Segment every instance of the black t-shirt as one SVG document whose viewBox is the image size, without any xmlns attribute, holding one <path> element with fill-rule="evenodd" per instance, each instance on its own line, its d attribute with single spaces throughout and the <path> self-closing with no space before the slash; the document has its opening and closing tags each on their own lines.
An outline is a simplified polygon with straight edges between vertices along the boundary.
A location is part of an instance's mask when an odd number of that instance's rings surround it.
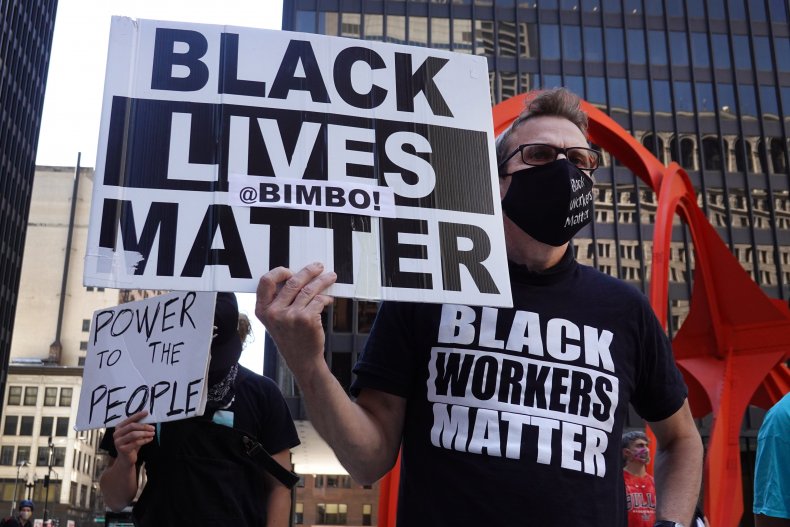
<svg viewBox="0 0 790 527">
<path fill-rule="evenodd" d="M 234 386 L 235 396 L 232 404 L 222 415 L 225 421 L 232 415 L 232 427 L 214 422 L 224 420 L 208 410 L 204 416 L 158 424 L 154 440 L 140 448 L 138 462 L 145 465 L 147 481 L 140 498 L 134 508 L 135 524 L 141 526 L 188 524 L 199 525 L 230 524 L 236 526 L 264 525 L 266 518 L 266 503 L 265 470 L 260 462 L 246 456 L 242 436 L 254 438 L 272 455 L 299 445 L 299 440 L 290 413 L 279 389 L 272 380 L 240 367 Z M 114 429 L 108 428 L 100 446 L 113 457 L 118 457 L 113 440 Z"/>
<path fill-rule="evenodd" d="M 522 527 L 616 527 L 626 525 L 620 441 L 629 401 L 643 418 L 654 422 L 669 417 L 681 407 L 688 392 L 672 357 L 669 343 L 644 296 L 633 287 L 574 261 L 570 249 L 560 264 L 544 273 L 531 273 L 517 266 L 510 266 L 514 309 L 455 305 L 383 303 L 364 352 L 356 366 L 352 394 L 368 387 L 407 398 L 398 511 L 398 525 Z"/>
</svg>

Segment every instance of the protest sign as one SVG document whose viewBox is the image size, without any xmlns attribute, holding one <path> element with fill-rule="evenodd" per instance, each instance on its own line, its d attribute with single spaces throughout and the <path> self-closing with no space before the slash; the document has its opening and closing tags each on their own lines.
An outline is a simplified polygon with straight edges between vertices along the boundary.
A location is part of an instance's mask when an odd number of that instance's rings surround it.
<svg viewBox="0 0 790 527">
<path fill-rule="evenodd" d="M 75 429 L 82 430 L 112 426 L 140 410 L 147 410 L 150 414 L 142 422 L 164 422 L 202 415 L 206 404 L 206 380 L 214 319 L 215 293 L 199 292 L 176 292 L 95 311 L 93 315 Z"/>
<path fill-rule="evenodd" d="M 277 265 L 296 269 L 318 260 L 339 277 L 329 293 L 336 296 L 511 306 L 494 149 L 487 62 L 485 58 L 432 49 L 292 32 L 113 18 L 84 277 L 85 284 L 123 288 L 254 291 L 260 276 Z"/>
</svg>

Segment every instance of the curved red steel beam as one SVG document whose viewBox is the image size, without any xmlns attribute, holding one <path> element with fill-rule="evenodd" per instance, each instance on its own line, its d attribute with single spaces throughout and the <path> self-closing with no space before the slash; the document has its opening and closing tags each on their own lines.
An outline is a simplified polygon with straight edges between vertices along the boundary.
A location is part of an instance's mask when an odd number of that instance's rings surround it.
<svg viewBox="0 0 790 527">
<path fill-rule="evenodd" d="M 649 298 L 659 320 L 666 326 L 672 222 L 676 213 L 688 226 L 695 249 L 694 287 L 689 315 L 673 341 L 674 354 L 689 387 L 689 399 L 695 416 L 701 417 L 713 411 L 714 420 L 706 458 L 706 509 L 712 525 L 735 527 L 743 514 L 739 438 L 741 420 L 749 403 L 768 408 L 790 390 L 790 372 L 784 363 L 790 356 L 790 311 L 785 303 L 767 297 L 751 279 L 727 248 L 698 205 L 694 189 L 685 171 L 675 162 L 666 167 L 612 119 L 591 105 L 582 103 L 590 119 L 589 130 L 590 140 L 606 149 L 656 192 L 658 199 L 654 231 Z M 523 109 L 535 93 L 519 95 L 494 107 L 495 134 L 501 133 Z"/>
</svg>

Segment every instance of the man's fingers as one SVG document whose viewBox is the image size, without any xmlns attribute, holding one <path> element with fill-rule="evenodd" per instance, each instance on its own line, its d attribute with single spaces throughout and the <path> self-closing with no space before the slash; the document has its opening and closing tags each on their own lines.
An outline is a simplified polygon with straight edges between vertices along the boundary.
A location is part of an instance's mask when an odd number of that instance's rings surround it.
<svg viewBox="0 0 790 527">
<path fill-rule="evenodd" d="M 276 299 L 273 303 L 285 307 L 295 303 L 295 299 L 300 295 L 304 295 L 303 290 L 312 281 L 323 272 L 324 266 L 320 263 L 312 263 L 303 268 L 285 282 Z M 311 293 L 310 298 L 316 294 Z"/>
<path fill-rule="evenodd" d="M 296 309 L 303 309 L 320 297 L 324 297 L 317 302 L 321 304 L 321 309 L 327 305 L 325 301 L 328 297 L 330 304 L 333 297 L 322 294 L 328 287 L 335 283 L 337 277 L 335 273 L 331 272 L 322 274 L 314 278 L 300 289 L 292 304 Z"/>
<path fill-rule="evenodd" d="M 257 318 L 261 319 L 263 313 L 274 300 L 277 294 L 280 284 L 291 278 L 293 274 L 292 270 L 282 267 L 277 267 L 264 274 L 260 279 L 256 291 L 256 304 L 255 313 Z"/>
<path fill-rule="evenodd" d="M 116 430 L 132 423 L 136 423 L 140 421 L 144 418 L 150 414 L 146 411 L 142 410 L 131 415 L 116 425 Z"/>
<path fill-rule="evenodd" d="M 322 274 L 324 268 L 323 264 L 316 262 L 306 266 L 295 274 L 289 270 L 281 267 L 270 271 L 261 277 L 257 288 L 256 309 L 256 316 L 262 321 L 267 310 L 272 307 L 276 307 L 284 309 L 292 306 L 302 308 L 309 304 L 316 295 L 320 294 L 336 280 L 334 273 Z"/>
</svg>

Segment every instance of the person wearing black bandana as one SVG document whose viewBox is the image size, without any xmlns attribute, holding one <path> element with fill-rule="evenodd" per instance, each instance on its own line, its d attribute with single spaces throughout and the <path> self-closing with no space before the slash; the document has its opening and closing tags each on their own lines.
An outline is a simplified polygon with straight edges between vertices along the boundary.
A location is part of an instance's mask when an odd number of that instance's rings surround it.
<svg viewBox="0 0 790 527">
<path fill-rule="evenodd" d="M 631 406 L 649 423 L 656 437 L 657 526 L 690 524 L 700 485 L 702 469 L 702 444 L 687 404 L 687 388 L 673 360 L 670 344 L 647 299 L 637 288 L 575 261 L 571 238 L 593 219 L 593 176 L 601 157 L 586 141 L 587 118 L 577 97 L 563 88 L 539 93 L 496 143 L 507 255 L 514 308 L 383 302 L 357 365 L 350 400 L 323 360 L 324 344 L 320 313 L 332 300 L 323 292 L 337 277 L 316 263 L 296 272 L 281 268 L 270 271 L 259 281 L 256 311 L 300 385 L 313 424 L 355 480 L 364 483 L 377 480 L 392 467 L 401 451 L 397 526 L 430 525 L 434 526 L 483 525 L 490 527 L 622 527 L 627 524 L 619 441 Z"/>
<path fill-rule="evenodd" d="M 251 441 L 257 442 L 283 469 L 290 470 L 290 449 L 300 443 L 285 400 L 274 382 L 239 365 L 245 335 L 240 337 L 238 307 L 235 294 L 218 292 L 216 305 L 208 375 L 208 396 L 204 415 L 183 420 L 152 424 L 139 423 L 148 413 L 138 412 L 107 431 L 99 446 L 110 454 L 110 462 L 100 479 L 105 502 L 111 509 L 118 511 L 131 504 L 137 494 L 140 468 L 145 467 L 146 481 L 139 498 L 134 504 L 133 514 L 135 526 L 190 525 L 218 525 L 283 527 L 289 525 L 292 491 L 270 473 L 258 458 L 250 456 L 246 444 Z"/>
</svg>

